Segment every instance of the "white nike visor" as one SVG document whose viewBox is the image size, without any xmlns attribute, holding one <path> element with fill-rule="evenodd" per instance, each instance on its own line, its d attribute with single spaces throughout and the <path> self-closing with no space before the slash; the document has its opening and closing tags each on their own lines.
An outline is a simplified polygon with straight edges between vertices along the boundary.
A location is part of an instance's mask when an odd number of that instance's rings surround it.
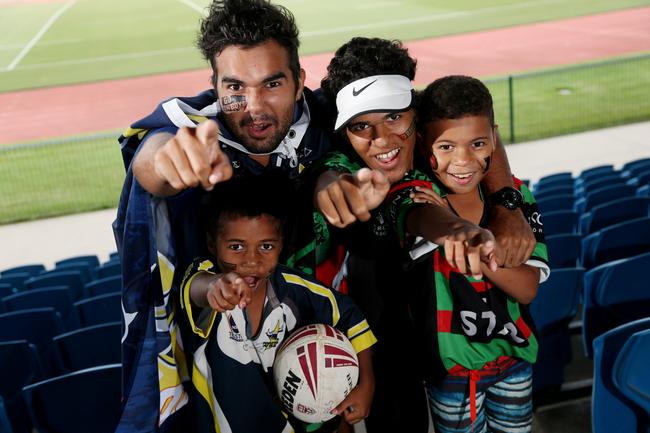
<svg viewBox="0 0 650 433">
<path fill-rule="evenodd" d="M 391 112 L 404 111 L 410 108 L 413 101 L 413 87 L 410 80 L 406 77 L 401 75 L 376 75 L 363 78 L 346 85 L 337 93 L 336 102 L 338 113 L 335 125 L 335 131 L 338 131 L 354 118 L 359 115 L 375 112 Z"/>
</svg>

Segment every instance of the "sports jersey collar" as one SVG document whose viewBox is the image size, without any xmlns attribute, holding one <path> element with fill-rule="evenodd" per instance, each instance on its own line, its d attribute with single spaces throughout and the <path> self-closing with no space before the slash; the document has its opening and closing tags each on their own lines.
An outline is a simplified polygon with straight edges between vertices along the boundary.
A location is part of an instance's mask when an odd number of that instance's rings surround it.
<svg viewBox="0 0 650 433">
<path fill-rule="evenodd" d="M 180 127 L 184 126 L 191 127 L 195 127 L 204 117 L 213 118 L 218 122 L 220 127 L 219 140 L 223 143 L 243 153 L 248 154 L 264 155 L 279 154 L 285 159 L 289 159 L 292 166 L 296 166 L 298 162 L 297 150 L 306 132 L 310 122 L 310 110 L 304 95 L 300 101 L 295 104 L 294 115 L 294 122 L 291 126 L 287 134 L 272 152 L 258 154 L 251 152 L 235 140 L 227 129 L 217 117 L 220 112 L 220 106 L 216 101 L 200 109 L 196 109 L 177 98 L 172 99 L 162 104 L 163 109 L 166 115 L 175 126 Z"/>
</svg>

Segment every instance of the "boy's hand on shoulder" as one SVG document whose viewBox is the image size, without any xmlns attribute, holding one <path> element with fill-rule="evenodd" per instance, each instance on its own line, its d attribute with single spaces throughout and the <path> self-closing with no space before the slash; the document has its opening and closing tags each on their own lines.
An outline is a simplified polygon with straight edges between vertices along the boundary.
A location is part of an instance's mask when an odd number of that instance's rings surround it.
<svg viewBox="0 0 650 433">
<path fill-rule="evenodd" d="M 345 227 L 357 221 L 367 221 L 370 217 L 370 210 L 374 209 L 380 205 L 389 191 L 390 184 L 386 176 L 380 171 L 363 168 L 355 173 L 347 173 L 341 174 L 331 171 L 325 173 L 319 177 L 315 193 L 315 203 L 317 208 L 325 217 L 330 224 L 340 228 Z"/>
<path fill-rule="evenodd" d="M 482 278 L 482 274 L 481 263 L 485 263 L 489 269 L 496 271 L 497 265 L 495 257 L 495 239 L 491 232 L 465 220 L 461 220 L 450 234 L 445 238 L 444 243 L 445 258 L 451 266 L 456 268 L 463 274 L 469 274 L 478 279 Z"/>
<path fill-rule="evenodd" d="M 499 266 L 508 268 L 520 266 L 531 256 L 536 244 L 536 240 L 531 228 L 522 212 L 518 211 L 507 210 L 501 206 L 493 206 L 489 227 L 494 235 L 499 248 L 495 252 L 496 260 Z"/>
<path fill-rule="evenodd" d="M 414 191 L 410 194 L 410 198 L 416 203 L 422 203 L 438 205 L 443 207 L 449 209 L 449 206 L 446 200 L 445 200 L 432 189 L 419 186 L 415 186 Z"/>
<path fill-rule="evenodd" d="M 234 272 L 228 272 L 230 273 L 215 275 L 208 284 L 208 290 L 206 295 L 209 306 L 216 311 L 223 312 L 234 309 L 238 305 L 242 310 L 252 300 L 252 290 L 246 283 L 244 279 Z"/>
</svg>

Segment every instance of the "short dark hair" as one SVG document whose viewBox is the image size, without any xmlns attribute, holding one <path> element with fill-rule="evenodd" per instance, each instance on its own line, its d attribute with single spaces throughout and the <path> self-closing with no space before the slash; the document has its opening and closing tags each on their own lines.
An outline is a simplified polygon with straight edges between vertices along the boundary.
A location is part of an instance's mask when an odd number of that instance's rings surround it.
<svg viewBox="0 0 650 433">
<path fill-rule="evenodd" d="M 419 130 L 423 130 L 429 122 L 446 119 L 457 119 L 468 116 L 484 116 L 488 118 L 492 126 L 494 126 L 494 120 L 493 101 L 490 93 L 486 86 L 479 80 L 468 76 L 453 75 L 441 78 L 428 85 L 426 89 L 418 97 L 418 114 Z"/>
<path fill-rule="evenodd" d="M 401 75 L 413 80 L 415 76 L 416 66 L 416 60 L 411 57 L 400 41 L 377 38 L 355 37 L 338 49 L 327 67 L 327 75 L 321 82 L 321 88 L 325 95 L 331 102 L 335 102 L 337 93 L 345 86 L 356 80 L 375 75 Z"/>
<path fill-rule="evenodd" d="M 225 220 L 241 218 L 254 218 L 263 215 L 267 215 L 277 220 L 279 233 L 284 238 L 288 223 L 289 213 L 288 193 L 291 189 L 287 179 L 279 174 L 272 173 L 270 174 L 231 179 L 225 182 L 217 184 L 209 196 L 209 203 L 207 207 L 206 229 L 208 242 L 215 241 L 223 225 Z"/>
<path fill-rule="evenodd" d="M 197 45 L 206 60 L 210 61 L 213 71 L 212 82 L 216 87 L 217 77 L 217 66 L 215 57 L 219 55 L 226 47 L 233 45 L 240 45 L 246 47 L 252 47 L 263 43 L 269 40 L 274 40 L 287 50 L 289 65 L 296 85 L 300 75 L 300 68 L 298 52 L 299 44 L 299 32 L 293 15 L 286 7 L 271 4 L 268 0 L 214 0 L 210 6 L 208 15 L 202 20 Z"/>
</svg>

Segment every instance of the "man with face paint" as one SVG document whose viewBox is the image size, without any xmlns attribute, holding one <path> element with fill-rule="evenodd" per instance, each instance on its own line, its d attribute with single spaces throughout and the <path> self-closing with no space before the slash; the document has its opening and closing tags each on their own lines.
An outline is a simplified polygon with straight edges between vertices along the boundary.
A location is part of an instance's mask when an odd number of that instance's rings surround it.
<svg viewBox="0 0 650 433">
<path fill-rule="evenodd" d="M 212 88 L 194 97 L 170 99 L 159 105 L 152 114 L 134 123 L 120 138 L 127 175 L 113 227 L 123 268 L 123 303 L 125 331 L 122 347 L 123 381 L 125 407 L 118 432 L 195 431 L 192 416 L 183 417 L 184 408 L 193 402 L 183 384 L 188 382 L 192 367 L 190 354 L 183 352 L 182 337 L 191 338 L 191 330 L 178 312 L 178 288 L 184 271 L 195 257 L 204 257 L 208 253 L 204 240 L 206 192 L 231 177 L 257 176 L 272 171 L 278 171 L 291 181 L 294 211 L 303 205 L 311 210 L 311 190 L 300 200 L 301 174 L 329 150 L 332 133 L 331 116 L 314 93 L 303 87 L 305 75 L 298 58 L 298 30 L 290 11 L 267 0 L 214 0 L 201 24 L 198 45 L 212 69 Z"/>
</svg>

